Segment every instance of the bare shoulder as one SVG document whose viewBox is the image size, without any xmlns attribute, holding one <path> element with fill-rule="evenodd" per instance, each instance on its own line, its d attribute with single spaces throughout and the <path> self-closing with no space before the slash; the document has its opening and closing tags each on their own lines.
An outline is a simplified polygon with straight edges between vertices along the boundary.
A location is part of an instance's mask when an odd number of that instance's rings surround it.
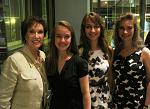
<svg viewBox="0 0 150 109">
<path fill-rule="evenodd" d="M 150 56 L 150 50 L 146 47 L 145 46 L 142 50 L 142 55 L 146 56 Z"/>
<path fill-rule="evenodd" d="M 142 50 L 142 57 L 143 61 L 150 61 L 150 50 L 146 47 L 145 46 Z"/>
</svg>

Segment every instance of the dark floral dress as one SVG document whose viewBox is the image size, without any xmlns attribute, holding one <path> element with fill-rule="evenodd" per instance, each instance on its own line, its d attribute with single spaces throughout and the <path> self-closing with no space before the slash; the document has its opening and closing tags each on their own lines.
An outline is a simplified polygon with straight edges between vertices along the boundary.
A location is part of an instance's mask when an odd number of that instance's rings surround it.
<svg viewBox="0 0 150 109">
<path fill-rule="evenodd" d="M 130 55 L 126 57 L 122 57 L 121 55 L 116 56 L 114 59 L 113 65 L 113 69 L 114 73 L 113 73 L 116 85 L 113 96 L 113 100 L 114 106 L 118 109 L 143 109 L 144 101 L 145 103 L 146 89 L 146 72 L 143 63 L 140 59 L 142 51 L 139 49 Z"/>
<path fill-rule="evenodd" d="M 89 65 L 88 63 L 89 71 L 89 78 L 90 86 L 91 102 L 92 106 L 91 109 L 107 109 L 109 108 L 110 100 L 111 102 L 110 88 L 107 80 L 109 79 L 106 76 L 107 70 L 108 72 L 109 65 L 108 60 L 105 59 L 104 54 L 101 50 L 97 50 L 93 52 L 92 52 L 89 59 Z"/>
</svg>

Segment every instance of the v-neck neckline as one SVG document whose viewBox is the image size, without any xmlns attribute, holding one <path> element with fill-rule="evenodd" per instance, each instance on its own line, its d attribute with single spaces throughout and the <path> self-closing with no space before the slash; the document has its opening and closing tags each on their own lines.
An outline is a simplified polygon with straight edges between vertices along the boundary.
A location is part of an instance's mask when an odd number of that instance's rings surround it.
<svg viewBox="0 0 150 109">
<path fill-rule="evenodd" d="M 72 55 L 70 59 L 65 61 L 65 62 L 60 72 L 58 69 L 57 67 L 57 70 L 58 74 L 61 75 L 62 75 L 64 70 L 68 63 L 69 62 L 71 61 L 74 55 Z"/>
</svg>

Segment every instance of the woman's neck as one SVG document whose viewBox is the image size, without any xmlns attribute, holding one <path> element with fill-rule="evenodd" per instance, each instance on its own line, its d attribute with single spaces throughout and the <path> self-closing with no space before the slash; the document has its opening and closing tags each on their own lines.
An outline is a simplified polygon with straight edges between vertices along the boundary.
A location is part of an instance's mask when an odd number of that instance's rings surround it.
<svg viewBox="0 0 150 109">
<path fill-rule="evenodd" d="M 130 50 L 134 48 L 135 47 L 131 44 L 127 44 L 125 45 L 124 46 L 124 50 Z"/>
<path fill-rule="evenodd" d="M 40 57 L 40 54 L 38 49 L 34 49 L 30 47 L 27 45 L 28 48 L 32 54 L 35 58 L 37 61 Z"/>
<path fill-rule="evenodd" d="M 64 53 L 59 53 L 58 60 L 69 60 L 71 56 L 71 54 L 70 53 L 62 52 Z"/>
<path fill-rule="evenodd" d="M 99 50 L 100 48 L 98 45 L 98 44 L 97 40 L 96 42 L 92 41 L 91 44 L 91 51 Z"/>
<path fill-rule="evenodd" d="M 133 48 L 133 45 L 131 40 L 128 40 L 124 42 L 124 49 L 129 49 Z"/>
<path fill-rule="evenodd" d="M 120 54 L 124 57 L 128 56 L 137 50 L 137 48 L 132 45 L 128 45 L 124 46 L 125 47 L 121 50 Z"/>
</svg>

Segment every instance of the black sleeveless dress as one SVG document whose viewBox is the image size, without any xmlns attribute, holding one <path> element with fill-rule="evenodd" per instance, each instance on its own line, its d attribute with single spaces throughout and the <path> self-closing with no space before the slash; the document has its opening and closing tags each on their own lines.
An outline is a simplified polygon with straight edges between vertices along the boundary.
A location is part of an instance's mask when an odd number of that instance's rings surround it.
<svg viewBox="0 0 150 109">
<path fill-rule="evenodd" d="M 118 109 L 124 109 L 122 108 L 131 109 L 143 109 L 144 101 L 145 103 L 146 91 L 146 72 L 143 63 L 140 59 L 142 51 L 142 50 L 139 49 L 130 55 L 126 57 L 121 57 L 123 56 L 119 55 L 114 58 L 113 65 L 113 74 L 116 86 L 114 92 L 112 99 L 113 97 L 113 102 L 114 106 Z"/>
</svg>

